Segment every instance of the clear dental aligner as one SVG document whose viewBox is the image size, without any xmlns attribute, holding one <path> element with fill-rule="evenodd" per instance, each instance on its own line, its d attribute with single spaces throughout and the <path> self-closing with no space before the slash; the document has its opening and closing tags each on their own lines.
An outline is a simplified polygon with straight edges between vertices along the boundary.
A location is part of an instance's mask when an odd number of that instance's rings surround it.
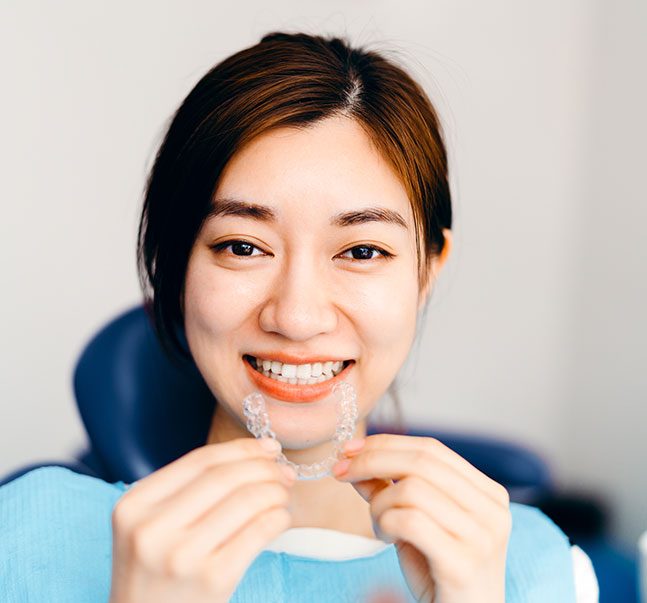
<svg viewBox="0 0 647 603">
<path fill-rule="evenodd" d="M 303 480 L 317 479 L 328 476 L 334 464 L 338 461 L 342 446 L 345 441 L 352 439 L 354 432 L 358 415 L 358 408 L 356 402 L 356 394 L 352 385 L 346 382 L 340 382 L 333 387 L 332 391 L 337 399 L 335 410 L 337 421 L 336 431 L 333 440 L 333 451 L 332 455 L 321 461 L 310 464 L 296 464 L 292 462 L 280 451 L 276 459 L 278 464 L 291 466 L 295 471 L 298 479 Z M 247 428 L 257 439 L 266 438 L 277 439 L 275 434 L 270 427 L 270 420 L 265 408 L 265 401 L 262 395 L 257 392 L 246 397 L 243 402 L 244 411 L 247 418 Z"/>
</svg>

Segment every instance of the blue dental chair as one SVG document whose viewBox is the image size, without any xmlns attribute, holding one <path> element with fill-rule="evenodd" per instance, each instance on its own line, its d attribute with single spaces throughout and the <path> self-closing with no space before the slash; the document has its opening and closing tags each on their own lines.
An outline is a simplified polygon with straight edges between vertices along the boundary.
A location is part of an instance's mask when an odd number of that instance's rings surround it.
<svg viewBox="0 0 647 603">
<path fill-rule="evenodd" d="M 74 374 L 74 390 L 77 403 L 89 440 L 88 448 L 76 459 L 66 462 L 52 462 L 24 467 L 1 480 L 1 485 L 38 466 L 58 465 L 111 482 L 122 480 L 127 483 L 136 481 L 206 442 L 215 401 L 193 362 L 173 363 L 161 349 L 145 307 L 138 306 L 117 317 L 97 333 L 81 353 Z M 596 570 L 601 592 L 600 603 L 635 603 L 635 564 L 633 559 L 601 538 L 602 512 L 594 502 L 563 497 L 556 493 L 547 463 L 536 453 L 520 445 L 482 436 L 460 434 L 413 427 L 405 429 L 369 424 L 368 433 L 386 432 L 436 437 L 482 471 L 506 487 L 513 501 L 539 506 L 576 542 L 589 554 Z M 592 520 L 581 522 L 587 511 Z"/>
</svg>

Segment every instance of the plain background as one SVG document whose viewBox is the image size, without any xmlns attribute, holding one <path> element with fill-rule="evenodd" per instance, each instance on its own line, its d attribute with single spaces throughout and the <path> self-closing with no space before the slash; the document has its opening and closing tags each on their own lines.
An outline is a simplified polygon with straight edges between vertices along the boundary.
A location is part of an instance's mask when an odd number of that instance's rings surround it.
<svg viewBox="0 0 647 603">
<path fill-rule="evenodd" d="M 70 458 L 86 443 L 71 391 L 71 370 L 84 343 L 105 321 L 141 300 L 135 269 L 135 235 L 145 175 L 171 113 L 205 71 L 216 62 L 276 29 L 347 35 L 354 44 L 393 51 L 427 89 L 442 116 L 451 162 L 455 215 L 455 250 L 433 296 L 419 342 L 402 372 L 400 388 L 407 420 L 432 426 L 495 435 L 526 444 L 546 456 L 562 488 L 599 495 L 612 509 L 614 534 L 630 547 L 647 525 L 647 408 L 647 309 L 645 157 L 647 90 L 647 5 L 642 0 L 444 1 L 383 1 L 95 2 L 4 1 L 0 7 L 0 166 L 0 235 L 2 344 L 0 348 L 0 475 L 31 461 Z"/>
</svg>

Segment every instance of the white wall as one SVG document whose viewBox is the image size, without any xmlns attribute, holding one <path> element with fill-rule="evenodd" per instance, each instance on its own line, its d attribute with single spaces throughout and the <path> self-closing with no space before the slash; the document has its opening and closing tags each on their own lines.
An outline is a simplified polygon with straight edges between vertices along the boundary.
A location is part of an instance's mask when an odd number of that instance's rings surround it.
<svg viewBox="0 0 647 603">
<path fill-rule="evenodd" d="M 216 2 L 5 2 L 0 9 L 0 58 L 3 77 L 0 100 L 0 246 L 2 341 L 0 352 L 0 474 L 33 460 L 70 457 L 85 441 L 69 385 L 75 358 L 86 340 L 108 318 L 139 300 L 134 257 L 136 224 L 146 171 L 169 115 L 211 64 L 278 28 L 348 34 L 353 42 L 397 50 L 434 97 L 445 123 L 452 162 L 455 203 L 455 252 L 433 296 L 419 349 L 402 373 L 405 410 L 412 421 L 509 437 L 535 447 L 549 458 L 562 485 L 601 493 L 613 504 L 616 534 L 631 545 L 646 524 L 647 480 L 644 473 L 647 387 L 645 343 L 647 339 L 644 225 L 647 215 L 641 170 L 645 162 L 645 4 L 637 0 L 610 2 L 584 0 L 407 2 L 370 1 L 313 3 L 247 1 L 228 6 L 227 16 Z"/>
</svg>

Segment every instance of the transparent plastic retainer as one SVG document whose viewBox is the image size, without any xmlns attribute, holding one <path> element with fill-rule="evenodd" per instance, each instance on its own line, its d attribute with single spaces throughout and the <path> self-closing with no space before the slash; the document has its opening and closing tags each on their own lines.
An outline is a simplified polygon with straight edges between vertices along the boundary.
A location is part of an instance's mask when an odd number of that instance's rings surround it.
<svg viewBox="0 0 647 603">
<path fill-rule="evenodd" d="M 356 402 L 356 394 L 352 385 L 346 382 L 340 382 L 333 387 L 332 392 L 337 400 L 335 410 L 337 421 L 336 431 L 332 441 L 334 446 L 332 455 L 321 461 L 310 464 L 296 464 L 287 459 L 281 450 L 277 456 L 276 460 L 279 465 L 287 465 L 293 468 L 298 480 L 310 480 L 322 478 L 330 475 L 331 469 L 339 459 L 343 443 L 353 438 L 355 428 L 358 415 L 358 408 Z M 264 438 L 270 438 L 278 441 L 270 426 L 270 420 L 265 408 L 265 401 L 261 393 L 256 392 L 246 397 L 243 402 L 244 411 L 247 418 L 247 428 L 257 439 Z"/>
</svg>

